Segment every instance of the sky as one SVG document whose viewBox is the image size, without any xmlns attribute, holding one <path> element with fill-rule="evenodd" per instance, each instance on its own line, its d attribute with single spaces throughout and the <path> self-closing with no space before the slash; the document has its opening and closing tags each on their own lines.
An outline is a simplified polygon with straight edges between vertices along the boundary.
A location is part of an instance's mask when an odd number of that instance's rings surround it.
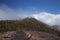
<svg viewBox="0 0 60 40">
<path fill-rule="evenodd" d="M 13 20 L 20 19 L 28 17 L 32 17 L 37 19 L 38 20 L 43 22 L 49 25 L 60 25 L 60 0 L 0 0 L 0 20 Z"/>
</svg>

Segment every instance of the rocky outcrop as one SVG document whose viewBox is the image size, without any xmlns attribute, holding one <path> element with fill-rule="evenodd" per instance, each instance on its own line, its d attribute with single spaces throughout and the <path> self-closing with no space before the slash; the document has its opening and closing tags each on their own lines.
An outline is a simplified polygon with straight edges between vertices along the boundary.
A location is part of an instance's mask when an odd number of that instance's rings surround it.
<svg viewBox="0 0 60 40">
<path fill-rule="evenodd" d="M 43 32 L 31 31 L 8 31 L 10 32 L 6 32 L 2 34 L 0 34 L 0 40 L 60 40 L 60 37 L 47 33 Z"/>
<path fill-rule="evenodd" d="M 49 33 L 44 32 L 32 31 L 27 31 L 25 32 L 28 36 L 31 35 L 30 40 L 60 40 L 60 37 L 57 36 Z"/>
<path fill-rule="evenodd" d="M 16 34 L 16 31 L 9 31 L 7 32 L 1 33 L 0 36 L 0 40 L 11 40 L 11 39 L 14 34 Z"/>
<path fill-rule="evenodd" d="M 24 31 L 8 31 L 10 32 L 6 32 L 2 34 L 1 32 L 0 36 L 0 40 L 28 40 L 28 38 L 25 33 Z"/>
</svg>

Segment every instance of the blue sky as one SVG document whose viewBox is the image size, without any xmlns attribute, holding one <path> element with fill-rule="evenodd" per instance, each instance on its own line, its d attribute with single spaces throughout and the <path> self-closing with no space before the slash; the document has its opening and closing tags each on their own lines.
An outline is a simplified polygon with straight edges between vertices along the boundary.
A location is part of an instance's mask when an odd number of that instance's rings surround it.
<svg viewBox="0 0 60 40">
<path fill-rule="evenodd" d="M 33 17 L 40 21 L 41 21 L 49 25 L 60 25 L 60 0 L 0 0 L 0 20 L 11 20 L 20 19 L 28 17 Z"/>
<path fill-rule="evenodd" d="M 52 13 L 59 13 L 60 9 L 60 0 L 0 0 L 0 4 L 4 4 L 13 9 L 18 10 L 20 8 L 22 8 L 24 10 L 30 10 L 28 11 L 32 10 L 29 8 L 35 8 L 36 10 L 49 12 Z"/>
</svg>

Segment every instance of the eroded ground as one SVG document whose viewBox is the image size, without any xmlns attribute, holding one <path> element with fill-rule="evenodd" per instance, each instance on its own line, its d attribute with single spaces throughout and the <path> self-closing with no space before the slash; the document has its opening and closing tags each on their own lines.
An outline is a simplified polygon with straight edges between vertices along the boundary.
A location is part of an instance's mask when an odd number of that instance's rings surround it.
<svg viewBox="0 0 60 40">
<path fill-rule="evenodd" d="M 8 31 L 10 32 L 6 32 L 2 34 L 0 34 L 0 40 L 60 40 L 60 37 L 47 33 L 43 32 L 33 31 Z"/>
</svg>

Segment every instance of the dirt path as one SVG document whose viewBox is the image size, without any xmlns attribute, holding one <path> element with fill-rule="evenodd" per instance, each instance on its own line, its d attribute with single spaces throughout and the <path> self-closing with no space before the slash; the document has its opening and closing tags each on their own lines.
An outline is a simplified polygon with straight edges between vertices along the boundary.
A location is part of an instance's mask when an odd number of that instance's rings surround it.
<svg viewBox="0 0 60 40">
<path fill-rule="evenodd" d="M 26 35 L 23 31 L 17 31 L 15 35 L 13 36 L 12 40 L 27 40 Z"/>
</svg>

